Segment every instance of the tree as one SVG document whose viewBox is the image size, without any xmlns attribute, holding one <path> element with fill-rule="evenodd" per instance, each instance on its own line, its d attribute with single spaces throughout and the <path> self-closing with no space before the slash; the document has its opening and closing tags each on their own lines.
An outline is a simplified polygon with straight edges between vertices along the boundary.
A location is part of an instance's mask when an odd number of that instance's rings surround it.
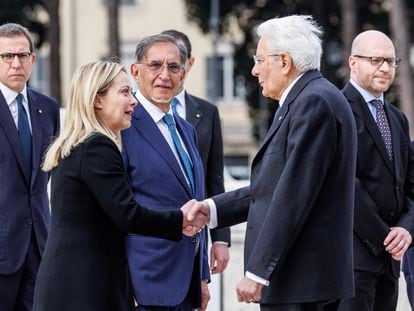
<svg viewBox="0 0 414 311">
<path fill-rule="evenodd" d="M 409 61 L 410 38 L 409 37 L 409 22 L 405 14 L 406 10 L 404 1 L 400 0 L 391 0 L 390 21 L 390 26 L 395 47 L 397 51 L 397 55 L 407 64 L 399 67 L 398 82 L 397 87 L 399 91 L 400 103 L 401 110 L 404 112 L 407 117 L 409 122 L 412 126 L 410 128 L 410 135 L 412 139 L 414 136 L 414 112 L 413 103 L 414 93 L 412 87 L 412 70 Z"/>
<path fill-rule="evenodd" d="M 12 0 L 0 0 L 0 7 L 2 8 L 0 11 L 0 24 L 9 23 L 17 23 L 29 29 L 35 36 L 34 40 L 35 42 L 35 47 L 38 48 L 45 42 L 46 36 L 46 25 L 41 22 L 37 17 L 37 10 L 45 8 L 44 4 L 42 0 L 22 0 L 18 1 Z"/>
<path fill-rule="evenodd" d="M 59 0 L 22 0 L 18 1 L 12 0 L 0 0 L 0 7 L 3 7 L 0 11 L 0 24 L 12 22 L 20 24 L 28 29 L 34 36 L 35 47 L 39 49 L 47 40 L 50 44 L 50 65 L 49 70 L 50 74 L 49 81 L 50 91 L 51 95 L 61 102 L 60 54 L 60 29 L 59 14 L 58 10 L 59 6 Z M 38 11 L 44 9 L 49 15 L 49 23 L 46 24 L 37 19 L 38 15 Z"/>
<path fill-rule="evenodd" d="M 107 0 L 108 25 L 109 45 L 110 49 L 109 53 L 110 57 L 120 57 L 121 55 L 119 47 L 120 46 L 119 35 L 119 0 Z"/>
<path fill-rule="evenodd" d="M 357 34 L 357 21 L 358 23 L 357 14 L 357 8 L 355 0 L 340 0 L 341 12 L 341 34 L 343 45 L 343 50 L 342 57 L 344 61 L 343 70 L 344 72 L 348 72 L 347 68 L 348 64 L 346 61 L 348 57 L 351 50 L 351 46 L 353 40 Z M 350 76 L 343 74 L 343 83 L 347 82 Z"/>
<path fill-rule="evenodd" d="M 269 111 L 267 126 L 271 124 L 276 106 L 273 101 L 263 98 L 256 78 L 251 75 L 252 62 L 251 57 L 255 52 L 256 44 L 254 29 L 262 21 L 279 16 L 295 14 L 313 14 L 325 30 L 324 38 L 329 45 L 329 60 L 325 54 L 322 61 L 323 71 L 331 81 L 342 81 L 337 72 L 341 64 L 334 56 L 336 52 L 335 48 L 340 40 L 340 29 L 338 13 L 339 7 L 336 1 L 331 1 L 328 6 L 324 0 L 274 0 L 270 1 L 260 0 L 228 0 L 220 2 L 220 33 L 225 34 L 230 32 L 232 22 L 236 21 L 239 28 L 245 34 L 242 43 L 234 42 L 235 48 L 234 60 L 237 65 L 234 72 L 234 77 L 241 75 L 245 78 L 246 98 L 253 123 L 253 132 L 256 139 L 260 140 L 262 137 L 260 128 L 263 122 L 261 117 L 263 108 Z M 209 33 L 210 1 L 200 0 L 185 0 L 188 19 L 196 23 L 203 32 Z"/>
<path fill-rule="evenodd" d="M 48 40 L 50 44 L 50 71 L 49 78 L 50 92 L 51 96 L 57 99 L 60 104 L 61 102 L 61 72 L 60 67 L 61 63 L 60 59 L 60 29 L 59 6 L 59 0 L 46 0 L 45 2 L 47 10 L 49 14 Z"/>
</svg>

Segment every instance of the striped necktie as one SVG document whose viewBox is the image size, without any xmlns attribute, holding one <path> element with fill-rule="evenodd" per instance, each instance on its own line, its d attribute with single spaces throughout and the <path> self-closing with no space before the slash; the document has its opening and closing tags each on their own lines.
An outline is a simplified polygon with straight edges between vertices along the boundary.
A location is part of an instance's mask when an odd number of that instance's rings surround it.
<svg viewBox="0 0 414 311">
<path fill-rule="evenodd" d="M 195 185 L 193 169 L 190 159 L 188 155 L 182 145 L 178 135 L 175 123 L 171 114 L 165 114 L 163 118 L 164 121 L 167 125 L 175 146 L 177 152 L 179 156 L 181 163 L 184 168 L 185 173 L 190 186 L 193 197 L 195 194 Z"/>
</svg>

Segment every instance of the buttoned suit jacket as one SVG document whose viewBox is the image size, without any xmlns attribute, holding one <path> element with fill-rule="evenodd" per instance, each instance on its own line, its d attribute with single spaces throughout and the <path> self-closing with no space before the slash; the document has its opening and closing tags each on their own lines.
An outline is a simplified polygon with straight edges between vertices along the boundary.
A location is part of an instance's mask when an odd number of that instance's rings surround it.
<svg viewBox="0 0 414 311">
<path fill-rule="evenodd" d="M 52 170 L 51 191 L 52 215 L 51 230 L 40 266 L 35 290 L 34 311 L 72 311 L 76 310 L 89 311 L 131 311 L 135 309 L 125 248 L 125 236 L 127 231 L 160 237 L 176 241 L 182 238 L 182 214 L 178 209 L 162 213 L 157 210 L 152 210 L 137 206 L 128 183 L 119 149 L 111 139 L 100 133 L 92 133 L 80 144 L 74 148 L 69 156 L 59 160 L 58 166 Z"/>
<path fill-rule="evenodd" d="M 32 231 L 34 232 L 40 254 L 42 254 L 46 243 L 50 221 L 49 201 L 47 191 L 48 174 L 42 171 L 40 167 L 45 152 L 54 136 L 59 132 L 59 107 L 56 101 L 27 87 L 27 92 L 32 132 L 32 168 L 31 177 L 25 168 L 23 156 L 23 149 L 16 126 L 3 94 L 0 91 L 0 206 L 0 275 L 12 274 L 22 267 L 29 247 Z"/>
<path fill-rule="evenodd" d="M 224 192 L 223 167 L 224 169 L 223 148 L 223 144 L 221 126 L 219 114 L 217 107 L 213 104 L 205 100 L 189 94 L 185 93 L 186 120 L 195 127 L 197 133 L 198 143 L 198 148 L 202 161 L 204 169 L 206 196 L 210 197 Z M 225 228 L 221 229 L 211 229 L 210 232 L 212 242 L 221 241 L 231 244 L 231 235 L 230 228 Z"/>
<path fill-rule="evenodd" d="M 404 227 L 413 235 L 414 223 L 414 154 L 410 143 L 408 122 L 405 116 L 395 107 L 385 101 L 384 107 L 391 130 L 394 162 L 390 160 L 387 154 L 386 148 L 377 125 L 363 97 L 349 82 L 343 90 L 355 117 L 358 137 L 358 145 L 356 177 L 354 230 L 354 247 L 355 269 L 372 272 L 378 272 L 386 265 L 392 264 L 394 275 L 398 278 L 400 262 L 393 260 L 389 254 L 385 251 L 383 243 L 390 230 L 390 227 L 397 226 Z"/>
<path fill-rule="evenodd" d="M 192 298 L 198 305 L 201 301 L 201 279 L 210 279 L 205 238 L 205 229 L 198 235 L 200 240 L 199 255 L 195 256 L 196 239 L 185 237 L 178 243 L 156 238 L 146 237 L 138 235 L 128 235 L 126 242 L 132 282 L 134 287 L 136 298 L 139 304 L 159 306 L 175 306 L 182 302 L 190 288 Z M 171 149 L 154 121 L 142 105 L 138 104 L 133 113 L 131 127 L 122 132 L 123 148 L 122 152 L 126 169 L 130 179 L 135 200 L 142 205 L 159 209 L 178 209 L 193 197 L 185 177 Z M 194 128 L 182 118 L 175 116 L 177 129 L 186 147 L 194 168 L 196 194 L 194 198 L 201 201 L 204 197 L 204 177 L 202 164 L 196 146 L 196 134 Z M 193 269 L 197 278 L 192 280 Z"/>
<path fill-rule="evenodd" d="M 262 145 L 252 163 L 250 186 L 214 197 L 217 208 L 218 224 L 222 226 L 232 225 L 247 220 L 245 244 L 245 270 L 269 281 L 269 286 L 263 288 L 261 304 L 285 303 L 290 304 L 312 302 L 338 299 L 344 297 L 350 297 L 354 294 L 352 248 L 353 207 L 355 178 L 356 140 L 355 126 L 351 111 L 345 99 L 338 89 L 325 79 L 317 70 L 305 73 L 292 88 L 267 134 Z"/>
</svg>

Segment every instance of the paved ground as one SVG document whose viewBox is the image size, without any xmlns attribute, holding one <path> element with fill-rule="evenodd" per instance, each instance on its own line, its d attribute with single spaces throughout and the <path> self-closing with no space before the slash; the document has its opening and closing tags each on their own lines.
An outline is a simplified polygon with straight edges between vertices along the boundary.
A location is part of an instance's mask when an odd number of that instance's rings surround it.
<svg viewBox="0 0 414 311">
<path fill-rule="evenodd" d="M 242 304 L 237 302 L 235 291 L 235 286 L 243 276 L 243 257 L 244 225 L 240 225 L 232 228 L 232 245 L 230 249 L 230 262 L 228 267 L 223 276 L 223 308 L 220 310 L 220 299 L 217 299 L 219 294 L 219 285 L 220 281 L 217 277 L 213 281 L 213 283 L 210 287 L 211 293 L 213 297 L 208 309 L 208 311 L 259 311 L 259 306 L 256 304 Z M 397 307 L 397 311 L 410 311 L 411 309 L 409 305 L 405 290 L 405 284 L 404 277 L 401 275 L 400 282 L 400 292 L 398 305 Z"/>
</svg>

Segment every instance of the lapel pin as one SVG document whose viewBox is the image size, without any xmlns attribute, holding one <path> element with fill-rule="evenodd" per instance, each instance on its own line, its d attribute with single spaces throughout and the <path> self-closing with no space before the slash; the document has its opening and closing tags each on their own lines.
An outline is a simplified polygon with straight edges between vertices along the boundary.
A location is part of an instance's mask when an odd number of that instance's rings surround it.
<svg viewBox="0 0 414 311">
<path fill-rule="evenodd" d="M 200 118 L 200 114 L 198 112 L 196 115 L 196 118 Z"/>
<path fill-rule="evenodd" d="M 40 109 L 37 110 L 38 114 L 42 114 L 42 110 Z"/>
<path fill-rule="evenodd" d="M 278 120 L 279 118 L 279 121 L 283 119 L 283 116 L 279 116 Z"/>
</svg>

